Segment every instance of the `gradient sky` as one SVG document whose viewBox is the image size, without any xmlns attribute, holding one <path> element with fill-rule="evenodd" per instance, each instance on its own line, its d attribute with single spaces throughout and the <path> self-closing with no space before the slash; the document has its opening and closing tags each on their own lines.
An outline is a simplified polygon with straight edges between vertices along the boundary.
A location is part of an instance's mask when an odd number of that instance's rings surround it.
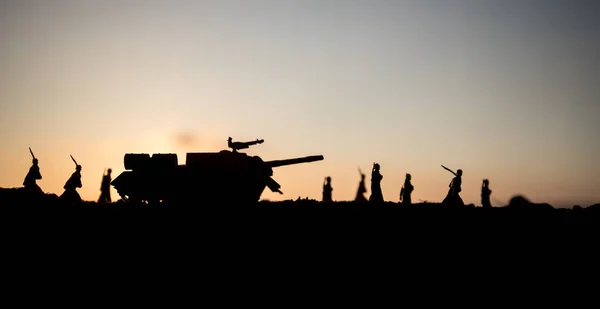
<svg viewBox="0 0 600 309">
<path fill-rule="evenodd" d="M 358 166 L 369 176 L 373 161 L 381 163 L 383 198 L 396 202 L 406 172 L 413 175 L 413 200 L 442 201 L 452 176 L 439 165 L 463 169 L 463 201 L 479 205 L 481 179 L 489 177 L 493 204 L 504 204 L 517 193 L 537 202 L 549 202 L 556 207 L 600 203 L 600 124 L 600 86 L 600 5 L 599 1 L 487 1 L 374 1 L 283 0 L 273 1 L 0 1 L 0 187 L 20 187 L 32 160 L 27 149 L 30 145 L 39 159 L 43 180 L 37 182 L 44 191 L 59 194 L 74 168 L 70 153 L 83 165 L 81 196 L 87 200 L 97 200 L 104 167 L 113 167 L 113 178 L 123 171 L 123 154 L 133 152 L 176 152 L 185 164 L 185 153 L 225 150 L 228 135 L 240 141 L 262 138 L 265 142 L 246 151 L 267 160 L 322 154 L 325 161 L 275 169 L 274 177 L 282 186 L 283 196 L 266 190 L 262 198 L 276 200 L 303 197 L 320 199 L 323 177 L 332 176 L 334 200 L 353 200 L 359 180 Z"/>
</svg>

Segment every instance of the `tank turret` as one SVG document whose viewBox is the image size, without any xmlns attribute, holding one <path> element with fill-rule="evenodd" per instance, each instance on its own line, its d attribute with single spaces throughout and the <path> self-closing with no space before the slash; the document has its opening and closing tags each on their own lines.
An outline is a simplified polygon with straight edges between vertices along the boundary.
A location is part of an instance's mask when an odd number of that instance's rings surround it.
<svg viewBox="0 0 600 309">
<path fill-rule="evenodd" d="M 139 154 L 129 153 L 124 155 L 124 166 L 126 170 L 114 179 L 111 183 L 124 200 L 135 202 L 145 201 L 152 203 L 169 200 L 200 204 L 211 202 L 227 203 L 234 202 L 257 202 L 267 186 L 272 192 L 281 192 L 281 186 L 273 179 L 273 168 L 290 165 L 308 163 L 323 160 L 324 156 L 318 155 L 279 160 L 264 161 L 258 156 L 249 156 L 236 150 L 247 148 L 251 145 L 262 143 L 263 140 L 242 143 L 233 141 L 229 138 L 228 145 L 233 151 L 225 150 L 217 152 L 194 152 L 186 154 L 186 165 L 179 165 L 177 154 Z"/>
</svg>

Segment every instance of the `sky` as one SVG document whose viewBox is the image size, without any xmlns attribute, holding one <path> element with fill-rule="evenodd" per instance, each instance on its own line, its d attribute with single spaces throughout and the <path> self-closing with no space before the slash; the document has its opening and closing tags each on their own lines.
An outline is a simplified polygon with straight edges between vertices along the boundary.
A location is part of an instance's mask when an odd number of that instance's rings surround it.
<svg viewBox="0 0 600 309">
<path fill-rule="evenodd" d="M 331 175 L 334 201 L 353 200 L 360 178 L 358 167 L 366 174 L 368 195 L 372 162 L 381 164 L 383 194 L 386 201 L 398 201 L 406 172 L 412 174 L 413 202 L 444 200 L 452 175 L 439 165 L 464 171 L 461 197 L 467 203 L 480 204 L 481 179 L 489 178 L 493 205 L 505 205 L 515 194 L 559 207 L 600 203 L 599 124 L 600 108 L 600 4 L 596 1 L 511 0 L 493 1 L 424 0 L 406 1 L 355 0 L 135 1 L 14 1 L 0 1 L 0 187 L 20 187 L 31 163 L 28 147 L 34 149 L 43 178 L 38 183 L 44 191 L 62 195 L 62 187 L 74 170 L 72 156 L 83 166 L 81 196 L 86 200 L 97 200 L 104 168 L 113 168 L 113 179 L 123 171 L 124 153 L 177 153 L 181 164 L 185 164 L 185 153 L 226 150 L 229 135 L 239 141 L 262 139 L 266 142 L 244 151 L 268 160 L 323 154 L 323 161 L 274 169 L 274 178 L 282 185 L 283 196 L 266 189 L 261 198 L 272 200 L 305 198 L 321 199 L 323 179 Z"/>
</svg>

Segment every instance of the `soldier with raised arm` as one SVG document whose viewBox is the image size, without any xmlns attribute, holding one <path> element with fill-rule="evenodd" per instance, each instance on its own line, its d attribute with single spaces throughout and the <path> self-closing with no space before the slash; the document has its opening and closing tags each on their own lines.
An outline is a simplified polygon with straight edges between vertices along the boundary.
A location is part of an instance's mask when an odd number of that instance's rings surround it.
<svg viewBox="0 0 600 309">
<path fill-rule="evenodd" d="M 38 193 L 43 193 L 42 189 L 37 185 L 36 181 L 42 179 L 42 178 L 38 164 L 38 159 L 34 155 L 30 147 L 29 150 L 32 156 L 32 165 L 29 170 L 24 180 L 23 185 L 26 190 Z"/>
<path fill-rule="evenodd" d="M 441 204 L 455 205 L 464 206 L 464 203 L 459 195 L 460 191 L 461 193 L 462 177 L 463 171 L 459 168 L 456 173 L 450 169 L 442 165 L 443 168 L 450 172 L 455 176 L 449 185 L 449 189 L 448 193 L 446 197 Z"/>
<path fill-rule="evenodd" d="M 63 193 L 59 198 L 64 201 L 71 203 L 81 202 L 82 200 L 79 194 L 76 189 L 82 187 L 81 178 L 81 174 L 82 166 L 78 164 L 72 156 L 71 157 L 76 165 L 76 170 L 67 181 L 64 186 L 65 191 Z"/>
</svg>

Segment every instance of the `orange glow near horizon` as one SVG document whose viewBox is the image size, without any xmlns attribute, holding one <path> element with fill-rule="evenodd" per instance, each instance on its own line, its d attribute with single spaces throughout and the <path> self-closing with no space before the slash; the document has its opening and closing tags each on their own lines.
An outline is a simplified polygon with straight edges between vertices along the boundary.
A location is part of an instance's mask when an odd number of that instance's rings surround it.
<svg viewBox="0 0 600 309">
<path fill-rule="evenodd" d="M 357 167 L 366 174 L 368 197 L 371 165 L 377 161 L 381 166 L 383 195 L 386 201 L 398 201 L 405 174 L 412 174 L 413 202 L 444 200 L 452 175 L 439 166 L 464 170 L 462 193 L 463 202 L 479 205 L 481 180 L 489 178 L 493 205 L 506 205 L 511 197 L 520 193 L 532 201 L 560 206 L 588 205 L 600 202 L 599 123 L 600 73 L 597 54 L 598 3 L 549 3 L 541 7 L 529 1 L 486 3 L 350 0 L 342 6 L 320 1 L 174 1 L 112 3 L 100 1 L 0 1 L 0 187 L 20 187 L 31 163 L 28 147 L 38 156 L 43 179 L 38 182 L 43 191 L 58 194 L 74 169 L 70 154 L 83 166 L 81 196 L 86 200 L 97 201 L 104 168 L 113 168 L 113 180 L 122 172 L 125 153 L 178 153 L 179 163 L 184 165 L 186 152 L 211 152 L 227 149 L 227 136 L 242 142 L 261 138 L 266 141 L 243 152 L 270 160 L 323 154 L 323 161 L 274 169 L 274 179 L 282 185 L 283 196 L 265 189 L 262 198 L 272 200 L 304 198 L 321 199 L 323 178 L 331 175 L 334 201 L 353 201 L 360 178 Z"/>
</svg>

